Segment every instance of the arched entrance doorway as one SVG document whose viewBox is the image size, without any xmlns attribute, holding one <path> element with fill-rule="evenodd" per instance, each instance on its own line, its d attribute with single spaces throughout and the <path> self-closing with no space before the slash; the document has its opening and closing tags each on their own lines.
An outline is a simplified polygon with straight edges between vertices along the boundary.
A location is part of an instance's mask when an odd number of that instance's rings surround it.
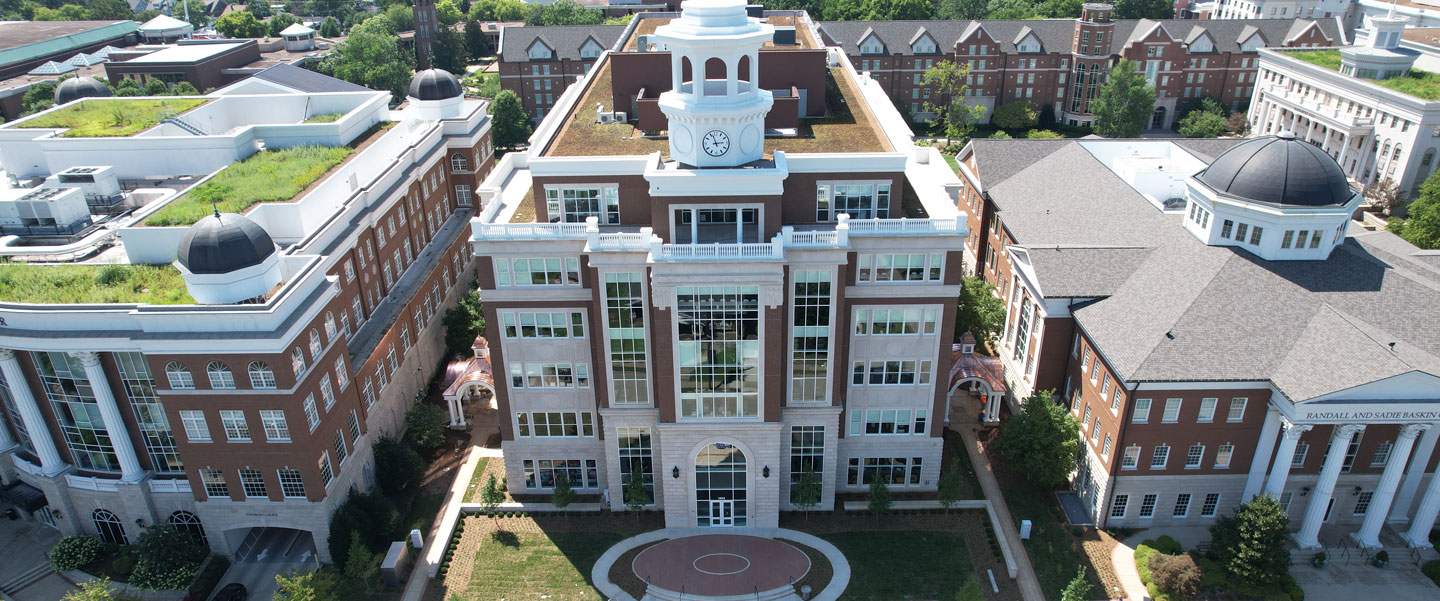
<svg viewBox="0 0 1440 601">
<path fill-rule="evenodd" d="M 1153 114 L 1150 126 L 1151 129 L 1159 129 L 1164 127 L 1166 115 L 1166 108 L 1162 106 L 1163 107 L 1156 107 Z"/>
<path fill-rule="evenodd" d="M 742 527 L 748 524 L 748 500 L 746 458 L 743 452 L 734 445 L 716 441 L 704 447 L 698 453 L 695 460 L 695 483 L 697 527 Z"/>
</svg>

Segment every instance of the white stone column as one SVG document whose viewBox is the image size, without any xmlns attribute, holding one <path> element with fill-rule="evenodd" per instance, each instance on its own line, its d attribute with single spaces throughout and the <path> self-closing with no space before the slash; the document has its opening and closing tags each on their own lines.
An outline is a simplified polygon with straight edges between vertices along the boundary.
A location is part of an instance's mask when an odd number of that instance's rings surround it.
<svg viewBox="0 0 1440 601">
<path fill-rule="evenodd" d="M 121 412 L 100 361 L 99 353 L 91 352 L 71 352 L 70 355 L 81 361 L 105 423 L 105 427 L 122 468 L 122 482 L 139 482 L 145 474 L 139 463 Z"/>
<path fill-rule="evenodd" d="M 1345 163 L 1347 159 L 1350 146 L 1352 141 L 1352 137 L 1343 133 L 1339 133 L 1338 137 L 1341 147 L 1339 156 L 1337 161 L 1343 171 L 1354 178 L 1354 174 L 1349 172 L 1346 168 Z"/>
<path fill-rule="evenodd" d="M 1356 424 L 1338 425 L 1334 428 L 1327 449 L 1326 458 L 1305 513 L 1300 530 L 1295 536 L 1296 543 L 1303 549 L 1320 548 L 1318 533 L 1324 518 L 1343 464 L 1348 447 L 1355 434 L 1364 431 L 1364 425 Z"/>
<path fill-rule="evenodd" d="M 58 475 L 68 467 L 61 458 L 51 436 L 50 431 L 21 367 L 12 350 L 8 349 L 0 349 L 0 369 L 4 374 L 13 399 L 16 404 L 41 464 L 42 472 L 48 476 Z"/>
<path fill-rule="evenodd" d="M 1274 464 L 1263 491 L 1278 500 L 1284 489 L 1293 460 L 1295 450 L 1301 436 L 1313 427 L 1307 424 L 1293 424 L 1281 417 L 1284 427 L 1284 434 L 1279 447 L 1275 453 Z"/>
<path fill-rule="evenodd" d="M 1437 441 L 1440 436 L 1440 428 L 1431 427 L 1420 438 L 1415 450 L 1415 456 L 1412 460 L 1391 506 L 1389 521 L 1394 522 L 1401 522 L 1408 521 L 1408 511 L 1411 506 L 1420 483 L 1424 476 Z"/>
<path fill-rule="evenodd" d="M 1242 502 L 1250 500 L 1261 491 L 1281 427 L 1281 418 L 1278 410 L 1273 407 L 1268 407 L 1265 418 L 1246 481 L 1246 485 L 1242 497 Z"/>
<path fill-rule="evenodd" d="M 1420 505 L 1417 509 L 1411 522 L 1409 530 L 1401 536 L 1412 547 L 1431 547 L 1428 537 L 1440 512 L 1440 473 L 1433 475 L 1426 489 Z"/>
<path fill-rule="evenodd" d="M 1381 546 L 1378 537 L 1387 516 L 1397 488 L 1413 447 L 1415 440 L 1420 433 L 1431 428 L 1428 424 L 1410 424 L 1402 427 L 1397 440 L 1388 458 L 1387 463 L 1370 504 L 1360 530 L 1352 535 L 1359 544 L 1368 548 L 1377 548 Z"/>
</svg>

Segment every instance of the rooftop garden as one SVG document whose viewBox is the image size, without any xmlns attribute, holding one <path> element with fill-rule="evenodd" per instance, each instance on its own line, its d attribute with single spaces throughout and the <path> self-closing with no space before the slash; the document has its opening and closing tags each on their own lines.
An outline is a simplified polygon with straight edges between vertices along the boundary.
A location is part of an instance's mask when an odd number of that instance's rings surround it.
<svg viewBox="0 0 1440 601">
<path fill-rule="evenodd" d="M 303 122 L 308 124 L 313 123 L 329 123 L 337 121 L 344 117 L 346 113 L 340 112 L 336 112 L 332 113 L 328 113 L 315 115 L 308 118 Z"/>
<path fill-rule="evenodd" d="M 47 304 L 130 304 L 141 303 L 161 305 L 195 304 L 178 269 L 168 265 L 159 266 L 120 264 L 98 265 L 38 265 L 19 263 L 0 264 L 0 302 Z"/>
<path fill-rule="evenodd" d="M 1370 82 L 1416 98 L 1433 101 L 1440 100 L 1440 74 L 1415 69 L 1411 69 L 1407 75 L 1376 80 L 1365 80 Z M 1341 54 L 1339 49 L 1326 49 L 1285 52 L 1287 56 L 1338 72 L 1341 65 Z"/>
<path fill-rule="evenodd" d="M 62 137 L 121 137 L 130 136 L 149 129 L 159 124 L 165 118 L 188 111 L 209 101 L 209 99 L 187 98 L 111 98 L 97 99 L 93 98 L 72 104 L 15 124 L 16 128 L 67 128 Z"/>
<path fill-rule="evenodd" d="M 275 150 L 264 150 L 225 168 L 216 175 L 170 203 L 147 219 L 143 225 L 158 227 L 192 225 L 218 208 L 221 212 L 242 214 L 255 205 L 261 203 L 287 201 L 295 197 L 354 152 L 352 147 L 302 146 Z"/>
</svg>

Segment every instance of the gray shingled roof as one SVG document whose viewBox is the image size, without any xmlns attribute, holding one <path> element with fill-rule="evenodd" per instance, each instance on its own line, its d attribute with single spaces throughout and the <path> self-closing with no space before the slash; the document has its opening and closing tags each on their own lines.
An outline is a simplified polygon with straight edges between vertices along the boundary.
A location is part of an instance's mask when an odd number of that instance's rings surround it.
<svg viewBox="0 0 1440 601">
<path fill-rule="evenodd" d="M 976 160 L 976 175 L 980 178 L 982 187 L 987 190 L 991 186 L 1004 181 L 1027 166 L 1068 145 L 1068 140 L 1027 139 L 1008 140 L 973 139 L 967 146 Z"/>
<path fill-rule="evenodd" d="M 1163 214 L 1086 151 L 1081 141 L 1067 140 L 1058 148 L 988 186 L 989 194 L 1007 228 L 1024 248 L 1047 299 L 1096 295 L 1101 299 L 1073 309 L 1074 318 L 1123 378 L 1130 381 L 1269 381 L 1294 401 L 1308 399 L 1412 371 L 1440 374 L 1440 254 L 1419 250 L 1390 233 L 1356 232 L 1325 261 L 1266 261 L 1240 248 L 1206 246 L 1183 229 L 1181 214 Z M 1033 153 L 1026 140 L 972 143 L 982 174 L 988 161 Z M 1175 141 L 1207 161 L 1222 149 L 1224 141 Z"/>
<path fill-rule="evenodd" d="M 603 49 L 611 49 L 617 42 L 627 26 L 623 25 L 587 25 L 583 26 L 540 26 L 506 27 L 503 31 L 502 47 L 500 52 L 501 62 L 527 62 L 529 49 L 534 41 L 539 39 L 555 51 L 556 59 L 581 60 L 580 51 L 588 39 L 593 37 Z"/>
<path fill-rule="evenodd" d="M 842 46 L 847 54 L 859 55 L 859 47 L 868 29 L 879 37 L 889 53 L 911 54 L 909 41 L 921 27 L 936 39 L 942 53 L 948 52 L 972 28 L 981 27 L 1000 43 L 1002 52 L 1014 53 L 1021 29 L 1029 27 L 1041 42 L 1043 52 L 1069 52 L 1075 29 L 1075 19 L 1043 19 L 1039 20 L 869 21 L 825 21 L 818 25 L 827 43 Z M 1217 52 L 1240 52 L 1240 43 L 1254 31 L 1259 31 L 1269 45 L 1278 45 L 1312 23 L 1317 23 L 1324 34 L 1339 44 L 1343 38 L 1334 19 L 1254 19 L 1250 20 L 1115 20 L 1115 35 L 1117 39 L 1129 39 L 1133 34 L 1143 33 L 1157 23 L 1171 36 L 1182 41 L 1189 36 L 1198 36 L 1197 25 L 1211 34 Z"/>
<path fill-rule="evenodd" d="M 268 81 L 302 92 L 316 93 L 333 92 L 355 92 L 364 91 L 369 92 L 374 90 L 286 63 L 279 63 L 255 73 L 252 77 Z"/>
</svg>

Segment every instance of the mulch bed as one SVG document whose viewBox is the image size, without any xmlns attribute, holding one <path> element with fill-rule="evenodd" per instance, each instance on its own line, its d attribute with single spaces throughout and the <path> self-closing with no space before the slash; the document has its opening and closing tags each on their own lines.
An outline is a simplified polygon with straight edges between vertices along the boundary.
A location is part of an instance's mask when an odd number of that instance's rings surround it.
<svg viewBox="0 0 1440 601">
<path fill-rule="evenodd" d="M 804 577 L 794 583 L 797 594 L 801 594 L 802 598 L 811 598 L 823 590 L 830 582 L 834 574 L 833 566 L 827 557 L 817 549 L 792 540 L 784 539 L 778 539 L 797 548 L 806 554 L 810 561 L 811 567 Z M 803 589 L 806 585 L 810 587 L 810 595 L 803 595 Z"/>
</svg>

